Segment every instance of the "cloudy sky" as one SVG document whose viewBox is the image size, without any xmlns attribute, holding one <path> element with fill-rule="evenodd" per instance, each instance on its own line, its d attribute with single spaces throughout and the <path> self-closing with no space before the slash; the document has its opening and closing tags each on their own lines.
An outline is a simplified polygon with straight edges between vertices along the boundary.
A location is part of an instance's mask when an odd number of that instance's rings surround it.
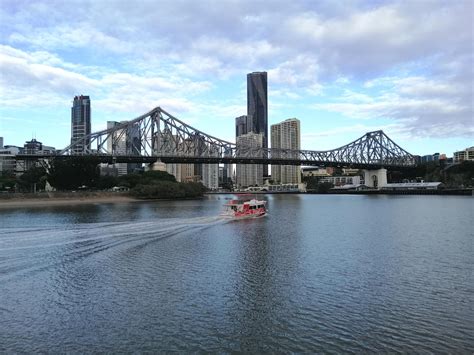
<svg viewBox="0 0 474 355">
<path fill-rule="evenodd" d="M 119 0 L 63 1 L 0 0 L 0 133 L 6 144 L 21 145 L 32 137 L 57 148 L 64 148 L 70 141 L 70 110 L 74 94 L 91 95 L 93 131 L 105 128 L 107 120 L 124 120 L 131 119 L 159 106 L 202 131 L 235 142 L 234 118 L 246 113 L 246 74 L 253 71 L 268 71 L 269 125 L 295 116 L 301 120 L 303 149 L 324 150 L 344 145 L 369 131 L 381 129 L 412 154 L 448 153 L 474 145 L 473 75 L 473 0 L 435 1 L 287 1 L 208 1 L 204 0 L 140 1 Z"/>
</svg>

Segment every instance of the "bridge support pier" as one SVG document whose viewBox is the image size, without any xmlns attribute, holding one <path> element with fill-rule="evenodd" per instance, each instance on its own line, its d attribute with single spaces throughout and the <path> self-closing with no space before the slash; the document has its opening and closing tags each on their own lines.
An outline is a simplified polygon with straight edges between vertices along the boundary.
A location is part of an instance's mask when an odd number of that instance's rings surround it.
<svg viewBox="0 0 474 355">
<path fill-rule="evenodd" d="M 372 170 L 368 170 L 364 169 L 363 171 L 364 173 L 364 177 L 365 185 L 372 188 L 380 189 L 387 184 L 387 170 L 383 168 L 382 169 Z"/>
</svg>

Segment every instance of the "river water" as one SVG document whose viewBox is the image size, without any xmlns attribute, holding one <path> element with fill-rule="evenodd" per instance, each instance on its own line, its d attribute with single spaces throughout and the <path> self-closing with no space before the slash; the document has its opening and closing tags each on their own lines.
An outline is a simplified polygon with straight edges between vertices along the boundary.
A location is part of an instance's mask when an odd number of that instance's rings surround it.
<svg viewBox="0 0 474 355">
<path fill-rule="evenodd" d="M 217 215 L 229 195 L 214 195 L 201 200 L 85 205 L 81 206 L 0 210 L 0 352 L 127 352 L 136 351 L 197 352 L 202 351 L 225 352 L 239 351 L 252 352 L 442 352 L 471 353 L 474 349 L 474 254 L 473 241 L 474 199 L 470 197 L 438 196 L 271 195 L 267 195 L 269 215 L 260 219 L 228 222 Z"/>
</svg>

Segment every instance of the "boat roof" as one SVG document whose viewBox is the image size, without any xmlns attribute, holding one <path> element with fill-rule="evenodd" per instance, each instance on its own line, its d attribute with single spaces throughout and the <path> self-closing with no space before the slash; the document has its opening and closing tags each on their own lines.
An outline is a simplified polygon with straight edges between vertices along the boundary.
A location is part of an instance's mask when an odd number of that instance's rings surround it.
<svg viewBox="0 0 474 355">
<path fill-rule="evenodd" d="M 232 200 L 231 200 L 227 203 L 224 205 L 235 205 L 252 204 L 266 204 L 267 201 L 263 200 L 255 200 L 257 199 L 245 200 L 234 199 Z"/>
</svg>

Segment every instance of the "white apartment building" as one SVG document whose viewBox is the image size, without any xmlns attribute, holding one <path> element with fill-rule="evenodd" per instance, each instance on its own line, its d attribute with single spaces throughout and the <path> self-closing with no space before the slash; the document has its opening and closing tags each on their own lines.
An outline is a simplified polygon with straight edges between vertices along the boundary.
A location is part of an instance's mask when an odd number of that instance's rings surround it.
<svg viewBox="0 0 474 355">
<path fill-rule="evenodd" d="M 3 147 L 3 143 L 0 152 L 0 176 L 5 175 L 14 174 L 17 170 L 17 161 L 15 156 L 18 154 L 21 148 L 14 146 L 9 146 Z"/>
<path fill-rule="evenodd" d="M 202 181 L 203 185 L 212 190 L 218 189 L 219 185 L 219 165 L 217 164 L 203 164 L 202 167 Z M 217 150 L 209 152 L 210 156 L 213 156 L 218 157 L 218 152 Z"/>
<path fill-rule="evenodd" d="M 202 173 L 203 171 L 202 181 L 203 185 L 212 190 L 218 189 L 219 185 L 219 169 L 218 164 L 203 164 L 203 166 Z"/>
<path fill-rule="evenodd" d="M 240 188 L 257 185 L 263 185 L 263 165 L 259 164 L 236 164 L 236 183 Z M 237 142 L 236 143 L 238 151 L 243 152 L 238 155 L 246 154 L 244 153 L 253 148 L 263 148 L 263 141 L 264 137 L 262 133 L 257 134 L 249 131 L 249 133 L 241 135 L 236 138 Z M 256 152 L 252 152 L 250 156 L 255 156 Z"/>
<path fill-rule="evenodd" d="M 295 150 L 301 150 L 301 137 L 300 122 L 297 118 L 292 118 L 271 126 L 271 148 Z M 297 184 L 301 183 L 301 179 L 300 166 L 282 165 L 272 165 L 271 172 L 272 179 L 275 183 L 288 184 Z M 273 157 L 288 157 L 288 155 L 284 155 L 281 153 L 276 152 L 272 153 Z M 298 159 L 299 156 L 296 152 L 295 155 L 289 157 L 292 158 Z"/>
<path fill-rule="evenodd" d="M 473 147 L 467 148 L 463 150 L 462 151 L 454 152 L 453 161 L 456 163 L 464 161 L 474 161 L 474 145 Z"/>
</svg>

